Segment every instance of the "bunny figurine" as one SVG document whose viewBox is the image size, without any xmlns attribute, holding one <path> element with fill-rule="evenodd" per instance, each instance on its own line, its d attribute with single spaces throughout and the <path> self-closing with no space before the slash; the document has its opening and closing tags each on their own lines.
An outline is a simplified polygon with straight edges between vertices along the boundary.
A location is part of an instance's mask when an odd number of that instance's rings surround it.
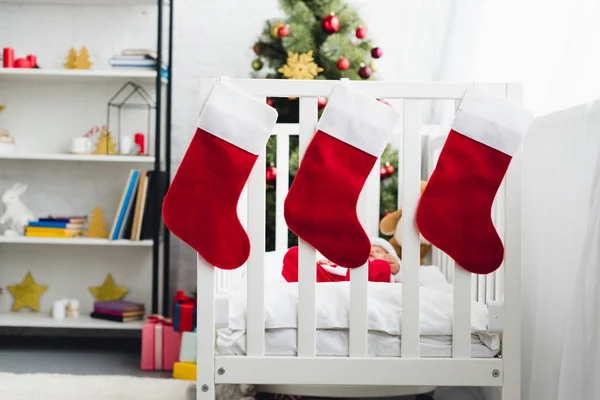
<svg viewBox="0 0 600 400">
<path fill-rule="evenodd" d="M 20 199 L 20 197 L 26 190 L 28 186 L 18 183 L 4 192 L 1 199 L 4 206 L 4 212 L 0 218 L 0 223 L 6 227 L 4 234 L 4 236 L 23 236 L 25 229 L 29 222 L 34 220 L 34 217 L 31 211 L 24 205 Z"/>
</svg>

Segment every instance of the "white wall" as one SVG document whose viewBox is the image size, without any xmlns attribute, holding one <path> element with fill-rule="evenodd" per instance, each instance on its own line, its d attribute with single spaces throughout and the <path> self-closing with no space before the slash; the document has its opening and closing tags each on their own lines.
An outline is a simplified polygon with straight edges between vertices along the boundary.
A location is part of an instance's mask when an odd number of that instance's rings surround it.
<svg viewBox="0 0 600 400">
<path fill-rule="evenodd" d="M 173 115 L 173 172 L 182 157 L 194 131 L 198 113 L 197 80 L 201 77 L 227 75 L 233 77 L 249 77 L 251 70 L 250 64 L 254 56 L 252 45 L 262 30 L 265 20 L 282 16 L 276 0 L 258 0 L 252 1 L 224 0 L 217 2 L 200 2 L 196 0 L 178 0 L 175 9 L 175 25 Z M 440 2 L 433 0 L 416 1 L 410 0 L 355 0 L 349 2 L 358 8 L 368 27 L 368 36 L 385 52 L 379 63 L 380 70 L 377 77 L 381 80 L 457 80 L 466 79 L 464 64 L 470 63 L 470 53 L 475 35 L 470 35 L 477 27 L 478 18 L 474 17 L 479 10 L 479 5 L 458 8 L 459 0 Z M 195 281 L 195 254 L 187 247 L 174 238 L 172 248 L 172 287 L 190 289 Z M 460 38 L 460 46 L 448 47 L 444 44 L 450 38 Z"/>
</svg>

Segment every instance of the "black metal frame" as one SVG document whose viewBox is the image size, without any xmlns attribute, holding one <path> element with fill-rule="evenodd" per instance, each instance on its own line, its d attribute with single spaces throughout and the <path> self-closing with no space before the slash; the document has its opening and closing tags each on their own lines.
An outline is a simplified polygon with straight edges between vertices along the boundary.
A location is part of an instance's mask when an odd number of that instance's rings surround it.
<svg viewBox="0 0 600 400">
<path fill-rule="evenodd" d="M 168 7 L 168 46 L 167 53 L 168 57 L 165 120 L 164 138 L 165 142 L 165 148 L 164 173 L 157 174 L 157 183 L 155 193 L 155 201 L 159 206 L 155 208 L 155 231 L 153 236 L 152 279 L 152 312 L 157 313 L 159 309 L 159 290 L 162 290 L 162 314 L 169 317 L 170 301 L 169 291 L 170 263 L 170 233 L 163 223 L 162 218 L 162 201 L 170 183 L 171 145 L 171 114 L 172 76 L 173 18 L 173 0 L 157 0 L 158 11 L 157 16 L 157 45 L 156 82 L 155 153 L 154 171 L 163 172 L 162 165 L 161 143 L 163 130 L 162 125 L 163 97 L 162 88 L 163 40 L 163 17 L 165 13 L 163 7 Z M 163 270 L 163 286 L 159 289 L 160 253 L 160 243 L 162 232 L 163 244 L 162 264 Z M 162 177 L 163 181 L 159 182 Z"/>
</svg>

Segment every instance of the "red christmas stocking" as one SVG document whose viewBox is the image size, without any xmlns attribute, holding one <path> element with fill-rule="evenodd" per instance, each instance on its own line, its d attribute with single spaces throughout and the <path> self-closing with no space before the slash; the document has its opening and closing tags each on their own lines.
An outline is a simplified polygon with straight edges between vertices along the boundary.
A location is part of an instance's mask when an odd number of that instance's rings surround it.
<svg viewBox="0 0 600 400">
<path fill-rule="evenodd" d="M 494 227 L 491 216 L 492 204 L 514 154 L 519 150 L 522 140 L 532 121 L 531 113 L 510 103 L 506 99 L 493 97 L 483 91 L 472 89 L 467 92 L 454 119 L 451 130 L 440 154 L 438 162 L 420 199 L 416 215 L 416 223 L 423 237 L 450 256 L 458 265 L 472 273 L 485 274 L 493 272 L 501 265 L 504 255 L 503 244 Z"/>
<path fill-rule="evenodd" d="M 226 82 L 218 82 L 211 93 L 200 116 L 197 129 L 164 200 L 163 215 L 166 226 L 178 237 L 197 251 L 209 263 L 221 269 L 234 269 L 240 266 L 247 260 L 250 250 L 249 239 L 238 218 L 237 205 L 240 195 L 259 154 L 263 151 L 277 118 L 275 109 L 256 99 L 234 88 Z"/>
<path fill-rule="evenodd" d="M 338 265 L 350 268 L 359 267 L 367 262 L 370 252 L 370 243 L 369 238 L 359 223 L 356 211 L 358 198 L 369 174 L 378 158 L 382 153 L 395 126 L 399 116 L 392 108 L 370 97 L 351 89 L 347 83 L 339 83 L 334 89 L 318 125 L 318 129 L 307 149 L 295 178 L 285 201 L 284 214 L 288 226 L 293 232 L 320 252 L 327 259 Z"/>
</svg>

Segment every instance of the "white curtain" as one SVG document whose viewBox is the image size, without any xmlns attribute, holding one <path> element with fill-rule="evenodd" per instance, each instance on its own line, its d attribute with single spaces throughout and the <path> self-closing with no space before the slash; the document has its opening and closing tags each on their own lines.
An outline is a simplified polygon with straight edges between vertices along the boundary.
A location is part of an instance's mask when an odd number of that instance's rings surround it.
<svg viewBox="0 0 600 400">
<path fill-rule="evenodd" d="M 579 264 L 575 274 L 575 279 L 569 299 L 562 349 L 562 359 L 559 372 L 558 389 L 558 400 L 585 399 L 600 399 L 600 348 L 597 344 L 597 339 L 600 334 L 600 312 L 598 308 L 600 304 L 600 269 L 600 147 L 595 152 L 596 164 L 591 181 L 588 222 Z M 600 102 L 587 106 L 585 123 L 586 133 L 592 134 L 600 134 Z"/>
</svg>

